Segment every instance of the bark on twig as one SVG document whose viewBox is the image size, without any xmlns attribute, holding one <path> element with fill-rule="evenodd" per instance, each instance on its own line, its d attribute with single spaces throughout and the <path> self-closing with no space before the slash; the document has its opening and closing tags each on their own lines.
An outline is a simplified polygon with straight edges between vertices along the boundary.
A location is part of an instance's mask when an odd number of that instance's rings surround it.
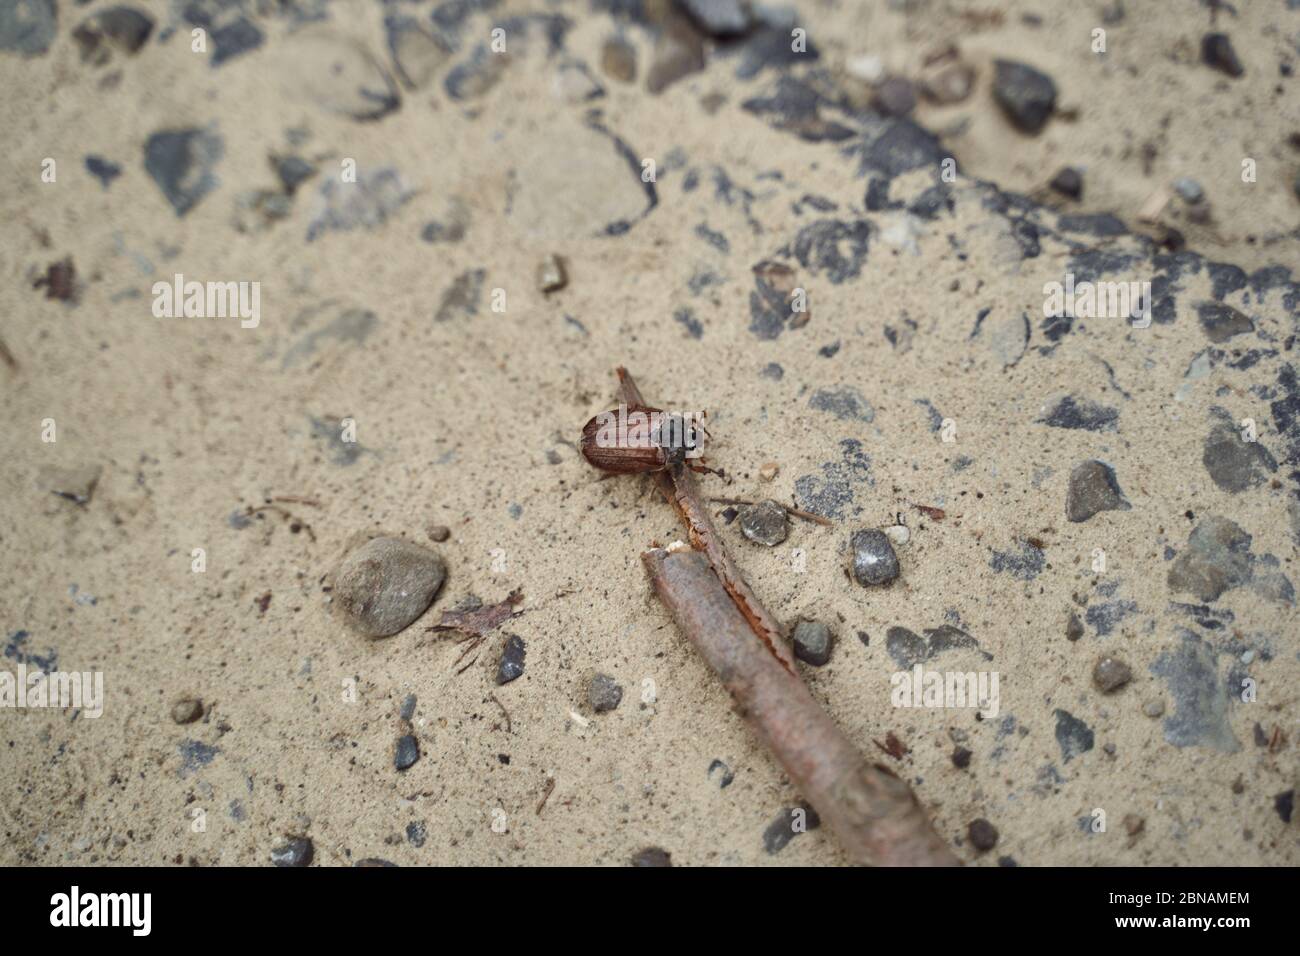
<svg viewBox="0 0 1300 956">
<path fill-rule="evenodd" d="M 785 668 L 759 641 L 702 553 L 653 549 L 642 556 L 657 592 L 679 625 L 732 694 L 738 710 L 787 771 L 798 790 L 833 829 L 850 858 L 856 863 L 891 866 L 948 866 L 960 864 L 931 825 L 910 787 L 886 768 L 868 762 L 819 705 L 799 677 Z"/>
<path fill-rule="evenodd" d="M 781 763 L 800 792 L 833 829 L 853 862 L 875 865 L 938 866 L 960 865 L 958 860 L 935 831 L 909 786 L 885 767 L 869 763 L 818 704 L 800 678 L 775 620 L 756 598 L 727 553 L 689 469 L 680 467 L 654 474 L 654 480 L 684 522 L 694 551 L 653 549 L 641 556 L 654 585 L 676 622 L 723 681 L 746 720 Z M 646 404 L 630 373 L 619 367 L 620 397 L 628 406 Z"/>
</svg>

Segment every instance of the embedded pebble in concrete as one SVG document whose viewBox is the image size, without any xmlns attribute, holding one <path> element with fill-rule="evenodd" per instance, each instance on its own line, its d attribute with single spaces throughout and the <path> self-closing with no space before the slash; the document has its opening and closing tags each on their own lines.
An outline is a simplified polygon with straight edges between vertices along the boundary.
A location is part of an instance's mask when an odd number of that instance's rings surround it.
<svg viewBox="0 0 1300 956">
<path fill-rule="evenodd" d="M 194 128 L 159 131 L 150 135 L 145 144 L 144 163 L 146 171 L 163 193 L 178 217 L 183 217 L 219 185 L 214 171 L 224 152 L 224 143 L 220 136 L 209 130 Z"/>
<path fill-rule="evenodd" d="M 419 618 L 433 601 L 446 577 L 446 566 L 441 557 L 425 547 L 393 537 L 376 537 L 351 551 L 343 560 L 333 575 L 333 603 L 355 632 L 369 638 L 385 637 L 398 633 Z"/>
<path fill-rule="evenodd" d="M 1086 521 L 1101 512 L 1130 510 L 1132 506 L 1125 498 L 1118 484 L 1114 470 L 1110 465 L 1095 459 L 1077 464 L 1069 476 L 1066 500 L 1066 515 L 1069 521 L 1077 523 Z"/>
<path fill-rule="evenodd" d="M 967 830 L 968 837 L 974 849 L 981 853 L 992 849 L 998 843 L 999 835 L 997 828 L 986 819 L 978 818 L 969 824 Z"/>
<path fill-rule="evenodd" d="M 855 581 L 864 586 L 872 586 L 885 584 L 897 578 L 900 572 L 898 560 L 888 536 L 878 529 L 862 529 L 852 535 L 850 545 L 853 553 L 852 568 Z"/>
<path fill-rule="evenodd" d="M 602 46 L 601 57 L 601 67 L 603 72 L 612 79 L 624 84 L 634 82 L 636 74 L 636 48 L 624 38 L 615 36 L 607 39 Z"/>
<path fill-rule="evenodd" d="M 420 756 L 418 740 L 414 735 L 407 734 L 398 738 L 394 748 L 394 766 L 397 771 L 406 771 L 417 762 Z"/>
<path fill-rule="evenodd" d="M 1203 302 L 1195 306 L 1199 322 L 1207 338 L 1215 344 L 1221 344 L 1236 336 L 1254 331 L 1254 324 L 1250 318 L 1235 308 L 1219 302 Z"/>
<path fill-rule="evenodd" d="M 1106 657 L 1099 660 L 1094 667 L 1092 677 L 1094 684 L 1104 693 L 1109 693 L 1119 689 L 1130 681 L 1132 677 L 1132 672 L 1129 666 L 1121 660 L 1111 657 Z"/>
<path fill-rule="evenodd" d="M 1228 36 L 1222 33 L 1210 33 L 1203 36 L 1201 46 L 1201 59 L 1205 64 L 1231 77 L 1239 77 L 1243 75 L 1244 69 Z"/>
<path fill-rule="evenodd" d="M 1164 739 L 1177 747 L 1202 746 L 1229 753 L 1239 750 L 1241 746 L 1232 730 L 1229 711 L 1230 701 L 1228 689 L 1220 677 L 1216 652 L 1210 644 L 1191 631 L 1180 630 L 1180 643 L 1172 649 L 1162 652 L 1150 666 L 1150 673 L 1164 680 L 1175 707 L 1174 714 L 1164 720 Z M 1231 688 L 1234 695 L 1240 691 L 1240 685 Z"/>
<path fill-rule="evenodd" d="M 1229 421 L 1217 423 L 1212 429 L 1203 446 L 1202 463 L 1216 485 L 1228 493 L 1237 494 L 1267 482 L 1270 475 L 1278 470 L 1278 463 L 1258 438 L 1245 440 L 1240 429 Z"/>
<path fill-rule="evenodd" d="M 313 842 L 307 837 L 293 837 L 271 850 L 271 862 L 278 867 L 305 867 L 310 865 L 314 856 L 314 849 Z"/>
<path fill-rule="evenodd" d="M 1214 602 L 1226 591 L 1246 583 L 1252 578 L 1251 547 L 1252 537 L 1233 521 L 1216 515 L 1209 515 L 1202 519 L 1190 533 L 1187 546 L 1171 565 L 1167 575 L 1168 587 L 1174 592 L 1190 593 L 1202 602 Z"/>
<path fill-rule="evenodd" d="M 171 715 L 174 722 L 181 725 L 192 723 L 200 718 L 204 712 L 201 700 L 191 698 L 187 698 L 177 701 L 172 708 Z"/>
<path fill-rule="evenodd" d="M 745 506 L 740 512 L 740 526 L 743 534 L 749 540 L 767 547 L 774 547 L 785 541 L 788 535 L 788 517 L 785 508 L 771 500 L 763 500 L 753 505 Z"/>
<path fill-rule="evenodd" d="M 588 687 L 588 701 L 593 711 L 597 713 L 605 713 L 616 709 L 622 700 L 623 689 L 611 676 L 604 674 L 597 674 L 591 680 Z"/>
<path fill-rule="evenodd" d="M 111 60 L 115 50 L 127 55 L 136 54 L 146 43 L 153 29 L 154 21 L 148 14 L 130 7 L 118 6 L 95 13 L 82 22 L 73 32 L 73 38 L 79 49 L 82 62 L 102 67 Z"/>
<path fill-rule="evenodd" d="M 820 826 L 820 819 L 815 810 L 806 805 L 783 808 L 763 832 L 763 846 L 768 854 L 778 853 L 787 846 L 794 837 Z"/>
<path fill-rule="evenodd" d="M 1061 752 L 1062 760 L 1067 763 L 1074 758 L 1093 749 L 1095 737 L 1093 730 L 1082 720 L 1062 709 L 1052 711 L 1056 719 L 1055 737 Z"/>
<path fill-rule="evenodd" d="M 19 54 L 25 56 L 36 56 L 46 53 L 55 38 L 57 24 L 57 9 L 55 0 L 0 0 L 0 51 Z"/>
<path fill-rule="evenodd" d="M 795 656 L 806 663 L 815 666 L 824 666 L 830 659 L 833 647 L 833 635 L 825 623 L 805 620 L 800 620 L 796 626 L 793 635 L 793 645 Z"/>
<path fill-rule="evenodd" d="M 649 847 L 638 851 L 632 858 L 631 865 L 635 867 L 672 867 L 670 852 L 658 847 Z"/>
</svg>

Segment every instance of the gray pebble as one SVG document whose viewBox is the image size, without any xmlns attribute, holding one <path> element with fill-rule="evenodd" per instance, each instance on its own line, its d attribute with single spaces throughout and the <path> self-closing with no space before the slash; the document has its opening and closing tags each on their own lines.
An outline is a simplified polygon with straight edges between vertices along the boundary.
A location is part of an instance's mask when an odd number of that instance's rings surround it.
<svg viewBox="0 0 1300 956">
<path fill-rule="evenodd" d="M 1083 624 L 1076 612 L 1071 611 L 1067 621 L 1066 632 L 1067 640 L 1072 642 L 1077 641 L 1083 636 L 1084 630 Z"/>
<path fill-rule="evenodd" d="M 1154 718 L 1158 718 L 1164 714 L 1165 710 L 1165 702 L 1161 699 L 1155 698 L 1144 703 L 1142 708 L 1143 712 L 1147 717 Z"/>
<path fill-rule="evenodd" d="M 604 713 L 613 710 L 619 706 L 623 695 L 623 688 L 610 676 L 603 674 L 597 674 L 591 680 L 588 687 L 588 699 L 592 710 L 598 713 Z"/>
<path fill-rule="evenodd" d="M 996 60 L 993 91 L 996 101 L 1010 121 L 1024 133 L 1037 134 L 1047 122 L 1054 108 L 1057 93 L 1055 85 L 1049 76 L 1023 63 L 1001 60 Z"/>
<path fill-rule="evenodd" d="M 1106 657 L 1099 660 L 1094 667 L 1092 677 L 1094 683 L 1098 689 L 1105 693 L 1113 692 L 1128 683 L 1132 677 L 1132 672 L 1129 666 L 1122 661 L 1111 657 Z"/>
<path fill-rule="evenodd" d="M 646 78 L 646 88 L 652 94 L 659 94 L 670 85 L 686 76 L 704 70 L 705 60 L 702 38 L 693 29 L 683 24 L 674 23 L 665 28 L 656 39 Z"/>
<path fill-rule="evenodd" d="M 522 638 L 513 634 L 508 636 L 505 642 L 499 664 L 496 679 L 497 685 L 503 685 L 516 679 L 523 674 L 524 670 L 526 651 L 526 645 Z"/>
<path fill-rule="evenodd" d="M 794 651 L 797 658 L 813 666 L 823 666 L 829 661 L 833 647 L 833 635 L 825 623 L 802 620 L 796 626 L 793 637 Z"/>
<path fill-rule="evenodd" d="M 334 603 L 354 630 L 366 637 L 375 638 L 389 636 L 403 630 L 421 616 L 434 600 L 446 577 L 446 567 L 441 557 L 427 548 L 392 537 L 377 537 L 353 550 L 344 558 L 334 575 L 333 586 Z"/>
<path fill-rule="evenodd" d="M 1244 69 L 1227 35 L 1222 33 L 1211 33 L 1203 36 L 1201 50 L 1202 62 L 1232 77 L 1239 77 L 1243 75 Z"/>
<path fill-rule="evenodd" d="M 784 848 L 794 837 L 807 830 L 816 829 L 820 824 L 820 818 L 814 809 L 806 805 L 796 807 L 784 807 L 764 831 L 763 840 L 765 851 L 769 854 L 775 854 Z"/>
<path fill-rule="evenodd" d="M 418 740 L 414 735 L 408 734 L 400 737 L 396 743 L 394 753 L 394 765 L 396 770 L 401 771 L 407 770 L 417 762 L 420 756 Z"/>
<path fill-rule="evenodd" d="M 178 217 L 182 217 L 218 186 L 214 168 L 225 152 L 222 139 L 214 133 L 196 128 L 158 131 L 149 137 L 145 145 L 145 168 L 172 206 Z"/>
<path fill-rule="evenodd" d="M 414 715 L 417 703 L 417 698 L 415 694 L 409 694 L 403 701 L 400 708 L 399 715 L 400 719 L 410 721 Z"/>
<path fill-rule="evenodd" d="M 916 93 L 912 83 L 904 77 L 892 76 L 885 79 L 875 90 L 870 103 L 879 112 L 886 116 L 902 118 L 911 114 L 916 105 Z"/>
<path fill-rule="evenodd" d="M 1189 537 L 1188 546 L 1171 565 L 1167 577 L 1168 586 L 1175 592 L 1190 592 L 1203 602 L 1214 602 L 1225 591 L 1247 582 L 1252 577 L 1251 556 L 1252 537 L 1230 519 L 1212 515 L 1205 518 L 1194 528 Z"/>
<path fill-rule="evenodd" d="M 710 779 L 714 779 L 715 775 L 717 776 L 719 788 L 723 789 L 730 785 L 734 779 L 734 775 L 728 766 L 724 762 L 719 759 L 714 759 L 708 768 L 707 775 Z"/>
<path fill-rule="evenodd" d="M 1204 192 L 1202 186 L 1194 179 L 1187 177 L 1180 177 L 1173 182 L 1172 186 L 1182 199 L 1190 204 L 1198 204 L 1204 199 Z"/>
<path fill-rule="evenodd" d="M 769 499 L 744 508 L 740 512 L 740 525 L 743 535 L 750 540 L 768 547 L 773 547 L 785 541 L 788 535 L 788 518 L 786 510 L 779 504 Z"/>
<path fill-rule="evenodd" d="M 648 847 L 637 852 L 632 858 L 631 864 L 635 867 L 672 867 L 671 855 L 666 851 L 658 847 Z"/>
<path fill-rule="evenodd" d="M 81 61 L 98 66 L 106 64 L 112 58 L 112 49 L 117 49 L 129 55 L 134 54 L 147 42 L 154 25 L 154 20 L 143 12 L 124 6 L 116 6 L 92 15 L 85 20 L 74 30 L 72 35 L 79 48 Z"/>
<path fill-rule="evenodd" d="M 413 847 L 418 848 L 423 847 L 427 839 L 427 825 L 425 821 L 413 821 L 406 826 L 406 836 L 407 840 Z"/>
<path fill-rule="evenodd" d="M 353 868 L 376 868 L 397 867 L 397 864 L 384 859 L 371 857 L 359 860 L 353 864 Z"/>
<path fill-rule="evenodd" d="M 749 18 L 744 7 L 739 0 L 678 0 L 678 4 L 704 32 L 715 38 L 736 36 L 745 32 L 749 26 Z"/>
<path fill-rule="evenodd" d="M 276 867 L 305 867 L 311 864 L 314 854 L 314 847 L 310 838 L 302 837 L 291 837 L 283 844 L 271 850 L 271 860 Z"/>
<path fill-rule="evenodd" d="M 0 51 L 19 53 L 28 56 L 40 55 L 47 52 L 56 35 L 57 21 L 57 10 L 54 0 L 0 0 Z"/>
<path fill-rule="evenodd" d="M 1214 426 L 1204 444 L 1202 462 L 1214 483 L 1220 488 L 1230 493 L 1236 494 L 1268 481 L 1268 474 L 1277 471 L 1277 462 L 1259 441 L 1245 441 L 1239 431 L 1231 423 L 1221 422 Z"/>
<path fill-rule="evenodd" d="M 191 723 L 199 719 L 203 713 L 203 706 L 200 700 L 192 698 L 187 698 L 177 701 L 172 708 L 171 715 L 174 722 L 182 725 Z"/>
<path fill-rule="evenodd" d="M 601 66 L 604 73 L 611 78 L 623 83 L 630 83 L 635 79 L 636 69 L 636 49 L 631 43 L 620 37 L 610 37 L 603 43 L 601 57 Z"/>
<path fill-rule="evenodd" d="M 449 59 L 451 52 L 442 41 L 424 29 L 414 17 L 400 16 L 388 16 L 385 20 L 388 45 L 398 79 L 409 89 L 414 90 L 424 87 Z"/>
<path fill-rule="evenodd" d="M 1114 471 L 1109 465 L 1097 460 L 1080 462 L 1072 471 L 1069 479 L 1066 502 L 1066 515 L 1070 522 L 1084 522 L 1102 511 L 1127 510 L 1131 508 L 1118 485 Z"/>
<path fill-rule="evenodd" d="M 1082 198 L 1083 188 L 1083 180 L 1081 172 L 1073 167 L 1064 167 L 1051 179 L 1050 186 L 1054 191 L 1071 199 L 1078 200 Z"/>
<path fill-rule="evenodd" d="M 897 557 L 887 535 L 877 529 L 864 529 L 853 533 L 851 540 L 851 547 L 853 551 L 853 575 L 858 583 L 865 586 L 886 584 L 899 576 L 899 566 Z"/>
<path fill-rule="evenodd" d="M 982 817 L 971 822 L 968 826 L 968 836 L 973 847 L 979 852 L 986 852 L 995 846 L 999 838 L 999 833 L 995 826 Z"/>
<path fill-rule="evenodd" d="M 1223 303 L 1207 301 L 1196 304 L 1197 315 L 1202 329 L 1211 342 L 1220 344 L 1237 335 L 1254 331 L 1253 321 L 1238 310 Z"/>
</svg>

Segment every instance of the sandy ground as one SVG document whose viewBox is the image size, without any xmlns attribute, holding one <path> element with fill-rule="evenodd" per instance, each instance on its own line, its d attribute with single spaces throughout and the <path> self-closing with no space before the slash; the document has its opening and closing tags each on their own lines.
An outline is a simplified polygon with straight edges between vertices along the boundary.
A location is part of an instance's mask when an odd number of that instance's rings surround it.
<svg viewBox="0 0 1300 956">
<path fill-rule="evenodd" d="M 7 175 L 0 180 L 0 381 L 5 399 L 0 581 L 1 664 L 104 673 L 104 714 L 38 707 L 0 710 L 0 863 L 263 864 L 292 836 L 311 839 L 315 864 L 626 864 L 643 848 L 663 848 L 675 865 L 843 863 L 828 830 L 773 837 L 799 796 L 733 711 L 723 690 L 649 592 L 638 554 L 682 534 L 646 477 L 600 480 L 574 447 L 583 422 L 613 404 L 615 364 L 632 368 L 652 402 L 710 413 L 710 495 L 792 502 L 832 522 L 792 521 L 786 541 L 766 549 L 724 524 L 727 546 L 780 621 L 823 620 L 837 637 L 829 664 L 801 668 L 815 695 L 861 748 L 908 780 L 957 854 L 974 865 L 1298 864 L 1296 555 L 1300 539 L 1300 390 L 1296 382 L 1298 227 L 1300 7 L 1257 0 L 1218 10 L 1192 0 L 1113 3 L 801 3 L 808 53 L 773 56 L 759 38 L 707 46 L 706 67 L 648 93 L 663 5 L 361 3 L 130 4 L 156 21 L 144 45 L 84 57 L 72 31 L 106 4 L 60 2 L 48 50 L 0 49 Z M 394 637 L 364 639 L 335 610 L 332 571 L 365 534 L 383 533 L 433 548 L 448 576 L 427 613 Z M 969 97 L 891 121 L 873 110 L 858 57 L 917 81 L 929 55 L 955 41 L 976 79 Z M 1148 329 L 1115 317 L 1044 319 L 1044 283 L 1075 280 L 1151 281 L 1157 305 Z M 1000 675 L 999 712 L 892 706 L 890 676 L 914 665 Z M 261 318 L 155 316 L 154 282 L 259 281 Z M 1026 61 L 1056 81 L 1056 113 L 1036 136 L 1015 131 L 991 94 L 996 58 Z M 850 533 L 903 521 L 910 532 L 892 585 L 866 588 L 847 577 Z M 493 605 L 518 588 L 521 614 L 489 633 L 476 656 L 430 626 L 471 596 Z M 1070 473 L 1092 458 L 1110 465 L 1125 506 L 1068 521 Z M 440 38 L 423 76 L 397 80 L 384 17 L 408 17 Z M 789 267 L 809 306 L 797 320 L 772 309 L 760 262 Z M 1227 32 L 1245 71 L 1234 79 L 1200 62 L 1202 35 Z M 601 47 L 618 34 L 636 51 L 635 80 L 611 77 Z M 594 713 L 587 687 L 602 672 L 624 688 L 616 709 Z M 507 634 L 526 642 L 524 674 L 496 683 Z M 1132 680 L 1105 694 L 1092 680 L 1100 657 L 1126 663 Z M 189 168 L 164 191 L 170 131 L 184 131 Z M 100 468 L 89 501 L 68 500 L 65 469 Z M 1044 186 L 1066 164 L 1084 171 L 1081 201 Z M 294 190 L 280 184 L 271 158 L 294 156 L 312 170 Z M 543 293 L 536 270 L 553 253 L 565 261 L 567 286 Z M 998 830 L 993 849 L 974 847 L 967 828 L 981 818 Z M 420 759 L 396 770 L 395 741 L 415 735 Z M 1206 198 L 1188 204 L 1169 185 L 1195 178 Z M 178 724 L 173 704 L 200 699 L 202 717 Z M 90 155 L 121 168 L 106 184 L 85 165 Z M 1138 212 L 1161 189 L 1170 197 L 1149 223 Z M 956 648 L 925 634 L 947 626 L 964 635 Z M 190 49 L 195 24 L 213 32 L 203 53 Z M 485 49 L 504 22 L 507 55 Z"/>
</svg>

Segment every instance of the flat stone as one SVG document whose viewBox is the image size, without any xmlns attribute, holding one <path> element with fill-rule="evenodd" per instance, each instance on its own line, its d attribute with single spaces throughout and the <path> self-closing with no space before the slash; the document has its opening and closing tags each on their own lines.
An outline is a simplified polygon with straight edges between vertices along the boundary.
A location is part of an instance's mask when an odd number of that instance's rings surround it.
<svg viewBox="0 0 1300 956">
<path fill-rule="evenodd" d="M 1236 494 L 1266 482 L 1270 474 L 1277 471 L 1278 463 L 1259 441 L 1245 441 L 1237 428 L 1227 422 L 1220 422 L 1213 427 L 1204 444 L 1202 462 L 1214 483 L 1220 488 L 1230 493 Z"/>
<path fill-rule="evenodd" d="M 620 704 L 623 694 L 623 689 L 611 676 L 603 674 L 597 674 L 591 680 L 588 687 L 588 700 L 593 711 L 597 713 L 604 713 L 616 709 Z"/>
<path fill-rule="evenodd" d="M 195 128 L 158 131 L 150 136 L 145 145 L 145 169 L 164 194 L 178 217 L 182 217 L 219 185 L 214 169 L 224 153 L 224 143 L 220 136 L 211 131 Z"/>
<path fill-rule="evenodd" d="M 305 867 L 311 864 L 314 854 L 314 847 L 312 841 L 305 837 L 293 837 L 271 851 L 271 859 L 273 864 L 278 867 Z"/>
<path fill-rule="evenodd" d="M 740 513 L 740 525 L 742 532 L 747 539 L 769 547 L 774 547 L 785 541 L 788 535 L 788 516 L 786 510 L 777 502 L 770 500 L 764 500 L 752 505 L 744 507 Z"/>
<path fill-rule="evenodd" d="M 57 10 L 55 0 L 0 0 L 0 50 L 30 56 L 40 55 L 47 52 L 53 41 L 57 31 Z"/>
<path fill-rule="evenodd" d="M 1066 501 L 1066 514 L 1069 521 L 1078 523 L 1089 519 L 1100 512 L 1115 510 L 1130 510 L 1132 505 L 1124 498 L 1112 467 L 1096 459 L 1079 463 L 1072 471 L 1069 479 Z"/>
<path fill-rule="evenodd" d="M 1226 591 L 1248 582 L 1252 577 L 1251 549 L 1252 537 L 1233 521 L 1222 517 L 1210 515 L 1197 524 L 1189 536 L 1188 546 L 1171 564 L 1167 577 L 1168 585 L 1173 592 L 1189 592 L 1202 602 L 1214 602 Z"/>
<path fill-rule="evenodd" d="M 369 638 L 379 638 L 398 633 L 419 618 L 432 603 L 446 577 L 446 567 L 441 557 L 425 547 L 393 537 L 377 537 L 356 548 L 345 557 L 334 574 L 333 591 L 334 604 L 357 633 Z"/>
<path fill-rule="evenodd" d="M 885 533 L 877 529 L 864 529 L 854 532 L 851 538 L 851 546 L 853 553 L 853 574 L 856 581 L 863 586 L 870 586 L 886 584 L 899 576 L 899 563 L 889 538 Z"/>
<path fill-rule="evenodd" d="M 507 636 L 499 663 L 496 678 L 497 685 L 503 685 L 516 679 L 523 674 L 525 665 L 526 649 L 525 641 L 517 635 L 512 634 Z"/>
<path fill-rule="evenodd" d="M 420 756 L 418 740 L 414 735 L 409 734 L 398 737 L 394 751 L 394 765 L 396 770 L 401 771 L 407 770 L 417 762 Z"/>
<path fill-rule="evenodd" d="M 677 0 L 677 5 L 708 35 L 719 38 L 736 36 L 745 32 L 750 24 L 745 8 L 739 0 Z"/>
<path fill-rule="evenodd" d="M 1224 342 L 1236 335 L 1254 331 L 1253 321 L 1237 309 L 1220 302 L 1202 302 L 1195 305 L 1201 327 L 1210 341 L 1219 344 Z"/>
<path fill-rule="evenodd" d="M 394 65 L 394 72 L 401 83 L 410 90 L 418 90 L 427 87 L 432 79 L 448 62 L 453 53 L 442 40 L 423 28 L 415 18 L 404 16 L 390 16 L 385 18 L 385 27 L 389 51 Z"/>
<path fill-rule="evenodd" d="M 635 80 L 637 63 L 636 48 L 628 41 L 621 37 L 613 36 L 604 41 L 601 52 L 601 69 L 608 77 L 622 83 L 630 83 Z"/>
<path fill-rule="evenodd" d="M 198 720 L 203 715 L 203 706 L 200 700 L 192 698 L 187 698 L 178 701 L 172 706 L 171 715 L 174 722 L 182 725 L 192 723 Z"/>
<path fill-rule="evenodd" d="M 1121 660 L 1111 657 L 1104 657 L 1098 661 L 1094 667 L 1092 677 L 1094 684 L 1104 693 L 1113 692 L 1128 683 L 1132 677 L 1132 672 L 1129 666 Z"/>
<path fill-rule="evenodd" d="M 39 484 L 48 491 L 79 505 L 89 504 L 103 468 L 97 465 L 76 466 L 68 468 L 50 465 L 41 466 L 38 476 Z"/>
<path fill-rule="evenodd" d="M 809 400 L 809 407 L 829 413 L 841 420 L 852 420 L 868 423 L 874 421 L 875 411 L 859 390 L 851 386 L 843 386 L 836 388 L 822 388 L 813 393 Z"/>
<path fill-rule="evenodd" d="M 646 77 L 646 88 L 652 94 L 659 94 L 669 86 L 683 78 L 704 69 L 705 61 L 702 39 L 696 32 L 687 26 L 674 23 L 660 33 L 655 42 L 650 65 Z"/>
<path fill-rule="evenodd" d="M 137 53 L 147 41 L 154 27 L 154 18 L 138 10 L 123 6 L 117 6 L 95 13 L 82 22 L 73 32 L 73 38 L 79 49 L 81 61 L 100 67 L 110 61 L 114 49 L 131 56 Z"/>
<path fill-rule="evenodd" d="M 833 647 L 833 635 L 825 623 L 802 620 L 796 626 L 793 636 L 794 653 L 797 658 L 813 666 L 823 666 L 829 661 Z"/>
<path fill-rule="evenodd" d="M 996 101 L 1010 121 L 1021 131 L 1030 134 L 1036 134 L 1045 126 L 1054 108 L 1057 94 L 1055 84 L 1049 76 L 1023 63 L 998 59 L 995 63 L 995 74 L 993 92 Z"/>
<path fill-rule="evenodd" d="M 903 77 L 891 76 L 882 81 L 876 88 L 871 99 L 871 105 L 883 115 L 893 117 L 905 117 L 911 114 L 915 108 L 917 100 L 915 89 L 910 81 Z"/>
<path fill-rule="evenodd" d="M 639 851 L 632 857 L 631 865 L 635 867 L 672 867 L 671 856 L 667 851 L 657 847 L 648 847 Z"/>
</svg>

